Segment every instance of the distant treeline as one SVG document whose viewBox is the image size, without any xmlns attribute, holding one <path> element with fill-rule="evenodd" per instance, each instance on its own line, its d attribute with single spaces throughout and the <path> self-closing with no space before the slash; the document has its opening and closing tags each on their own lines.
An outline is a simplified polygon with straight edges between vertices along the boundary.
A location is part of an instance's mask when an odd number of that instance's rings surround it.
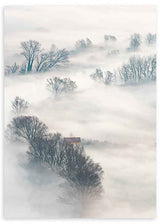
<svg viewBox="0 0 160 224">
<path fill-rule="evenodd" d="M 49 51 L 45 51 L 41 46 L 41 45 L 38 41 L 32 40 L 21 42 L 21 47 L 22 51 L 21 54 L 24 58 L 24 62 L 20 65 L 19 66 L 16 62 L 12 65 L 7 65 L 5 68 L 5 74 L 27 74 L 33 72 L 46 72 L 51 70 L 56 66 L 60 66 L 64 65 L 69 62 L 69 55 L 74 55 L 74 53 L 79 53 L 79 52 L 94 48 L 95 46 L 92 41 L 88 38 L 84 39 L 82 39 L 77 41 L 75 44 L 74 50 L 68 51 L 65 49 L 60 49 L 60 50 L 55 47 L 55 45 L 52 45 L 50 50 Z M 129 46 L 126 51 L 134 51 L 138 50 L 141 44 L 142 40 L 141 35 L 136 33 L 132 35 L 131 34 Z M 156 34 L 152 34 L 150 33 L 145 36 L 145 41 L 147 45 L 151 45 L 155 43 L 156 41 Z M 117 41 L 117 37 L 116 37 L 112 35 L 104 35 L 104 41 L 107 43 L 113 42 Z M 118 48 L 117 50 L 113 50 L 107 54 L 108 56 L 116 54 L 120 54 Z M 105 49 L 104 45 L 102 48 Z"/>
</svg>

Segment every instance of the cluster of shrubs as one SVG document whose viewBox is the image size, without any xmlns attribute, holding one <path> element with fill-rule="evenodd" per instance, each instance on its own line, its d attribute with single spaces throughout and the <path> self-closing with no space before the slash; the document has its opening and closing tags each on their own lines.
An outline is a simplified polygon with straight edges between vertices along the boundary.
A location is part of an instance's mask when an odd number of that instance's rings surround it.
<svg viewBox="0 0 160 224">
<path fill-rule="evenodd" d="M 130 58 L 128 63 L 123 65 L 118 71 L 117 73 L 123 81 L 125 84 L 146 82 L 151 81 L 155 81 L 156 79 L 156 55 L 152 56 L 146 57 L 137 57 L 139 58 L 134 57 Z"/>
<path fill-rule="evenodd" d="M 84 149 L 82 145 L 74 145 L 66 143 L 63 137 L 58 133 L 54 134 L 48 133 L 48 127 L 36 117 L 32 116 L 19 116 L 14 118 L 8 126 L 8 131 L 12 137 L 12 140 L 20 141 L 24 141 L 28 143 L 29 147 L 27 153 L 29 160 L 33 162 L 39 162 L 43 166 L 47 167 L 60 176 L 66 181 L 70 188 L 72 192 L 72 197 L 78 197 L 81 202 L 86 202 L 86 200 L 100 197 L 103 190 L 101 181 L 103 172 L 102 167 L 98 164 L 93 161 L 90 157 L 85 154 Z"/>
<path fill-rule="evenodd" d="M 132 57 L 130 58 L 128 63 L 121 66 L 118 70 L 113 73 L 109 71 L 105 72 L 104 72 L 100 69 L 96 69 L 95 73 L 93 73 L 89 76 L 96 81 L 101 82 L 105 84 L 110 84 L 114 83 L 118 84 L 118 82 L 121 84 L 135 84 L 142 83 L 150 81 L 155 81 L 156 79 L 156 55 L 152 56 L 146 57 Z"/>
</svg>

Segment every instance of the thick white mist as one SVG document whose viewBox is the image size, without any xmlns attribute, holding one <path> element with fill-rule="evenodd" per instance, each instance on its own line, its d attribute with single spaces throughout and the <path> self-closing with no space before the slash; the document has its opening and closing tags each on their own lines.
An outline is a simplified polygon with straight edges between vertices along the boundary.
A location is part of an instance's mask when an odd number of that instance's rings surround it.
<svg viewBox="0 0 160 224">
<path fill-rule="evenodd" d="M 96 218 L 150 218 L 155 217 L 156 196 L 155 169 L 156 163 L 155 159 L 156 107 L 156 88 L 155 83 L 127 86 L 106 86 L 91 79 L 90 75 L 97 67 L 105 71 L 115 71 L 132 56 L 146 56 L 155 54 L 155 46 L 151 47 L 146 46 L 143 39 L 140 49 L 136 53 L 126 52 L 129 42 L 129 38 L 132 33 L 137 32 L 144 38 L 145 34 L 151 32 L 156 33 L 156 18 L 155 7 L 149 6 L 79 6 L 65 7 L 60 6 L 48 7 L 10 7 L 5 9 L 5 63 L 10 64 L 16 61 L 20 63 L 23 57 L 16 54 L 21 51 L 19 42 L 31 39 L 39 40 L 45 48 L 49 49 L 51 44 L 55 43 L 59 48 L 66 47 L 72 49 L 76 40 L 88 37 L 96 44 L 96 48 L 92 50 L 71 56 L 69 65 L 64 68 L 58 68 L 48 73 L 6 76 L 4 80 L 5 102 L 5 128 L 13 117 L 11 103 L 16 96 L 22 97 L 31 104 L 26 114 L 36 116 L 47 125 L 52 133 L 59 132 L 65 137 L 72 135 L 86 139 L 90 139 L 109 142 L 103 146 L 85 146 L 85 151 L 96 162 L 100 163 L 104 171 L 103 185 L 104 189 L 102 199 L 97 202 L 88 205 L 83 217 Z M 65 205 L 58 200 L 64 190 L 59 186 L 65 181 L 48 170 L 44 174 L 38 169 L 25 169 L 26 153 L 28 145 L 12 143 L 6 143 L 4 148 L 5 154 L 5 198 L 4 209 L 6 218 L 63 218 L 80 217 L 74 205 Z M 46 79 L 56 76 L 61 77 L 68 77 L 77 83 L 78 88 L 72 94 L 56 97 L 46 89 Z M 118 40 L 113 44 L 105 44 L 102 37 L 106 34 L 116 35 Z M 120 50 L 120 55 L 107 56 L 108 52 L 116 49 Z M 103 45 L 103 49 L 98 48 Z"/>
</svg>

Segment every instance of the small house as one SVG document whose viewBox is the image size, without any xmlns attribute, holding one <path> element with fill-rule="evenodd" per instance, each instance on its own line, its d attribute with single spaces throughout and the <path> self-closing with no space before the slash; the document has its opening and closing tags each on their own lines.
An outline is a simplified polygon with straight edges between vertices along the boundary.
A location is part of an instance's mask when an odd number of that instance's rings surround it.
<svg viewBox="0 0 160 224">
<path fill-rule="evenodd" d="M 69 144 L 76 145 L 80 144 L 81 140 L 80 137 L 68 137 L 64 138 L 64 141 Z"/>
</svg>

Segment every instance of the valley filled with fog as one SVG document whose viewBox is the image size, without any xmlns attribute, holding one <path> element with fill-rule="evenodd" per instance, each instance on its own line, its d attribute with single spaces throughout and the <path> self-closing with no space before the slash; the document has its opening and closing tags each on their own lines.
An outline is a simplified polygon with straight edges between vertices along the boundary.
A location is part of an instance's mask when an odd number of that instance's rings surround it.
<svg viewBox="0 0 160 224">
<path fill-rule="evenodd" d="M 82 6 L 78 8 L 71 6 L 66 10 L 66 6 L 55 6 L 58 10 L 56 16 L 59 26 L 53 21 L 48 23 L 48 16 L 40 25 L 39 16 L 54 13 L 54 7 L 12 8 L 6 8 L 5 19 L 5 66 L 7 66 L 7 72 L 4 77 L 4 118 L 5 122 L 4 161 L 4 213 L 7 218 L 151 218 L 155 217 L 156 207 L 156 88 L 155 68 L 156 42 L 147 44 L 146 37 L 148 33 L 152 33 L 151 37 L 155 38 L 156 28 L 156 13 L 154 7 L 128 6 L 99 7 L 96 11 L 95 6 Z M 60 133 L 62 138 L 71 136 L 80 137 L 85 155 L 90 157 L 93 161 L 101 166 L 103 173 L 100 183 L 102 190 L 99 198 L 89 197 L 86 203 L 81 203 L 73 186 L 74 194 L 70 191 L 69 182 L 56 168 L 54 173 L 46 164 L 42 167 L 40 163 L 28 162 L 27 152 L 31 146 L 27 141 L 11 141 L 6 128 L 16 116 L 13 110 L 13 101 L 17 96 L 28 102 L 27 109 L 17 116 L 35 116 L 48 127 L 49 133 Z M 20 46 L 21 41 L 29 41 L 29 39 L 39 41 L 45 49 L 66 49 L 67 55 L 66 62 L 47 70 L 39 72 L 34 61 L 34 65 L 30 72 L 22 70 L 21 64 L 25 61 Z M 51 88 L 55 77 L 60 81 L 68 80 L 73 85 L 71 90 L 58 93 Z M 76 17 L 76 13 L 81 16 L 73 22 L 71 16 L 67 17 L 66 28 L 63 19 L 60 19 L 58 12 L 67 15 L 74 11 L 73 17 Z M 134 63 L 137 65 L 136 69 L 142 68 L 138 77 L 132 76 L 132 67 Z M 140 38 L 140 43 L 136 49 L 132 49 L 131 39 Z M 97 15 L 99 23 L 88 19 L 87 12 L 93 17 Z M 19 22 L 24 11 L 24 26 Z M 144 18 L 139 22 L 141 16 L 151 17 L 146 22 Z M 32 24 L 30 20 L 31 15 L 37 22 Z M 126 77 L 125 68 L 127 68 L 130 75 Z M 131 24 L 126 26 L 125 18 Z M 87 41 L 75 42 L 83 38 Z M 80 27 L 75 36 L 76 27 Z M 118 20 L 114 21 L 115 12 Z M 138 23 L 133 19 L 135 15 Z M 15 31 L 11 26 L 15 24 Z M 106 21 L 111 20 L 112 25 Z M 16 62 L 16 67 L 11 66 Z M 82 20 L 86 18 L 86 24 Z M 100 24 L 103 20 L 106 24 Z M 9 36 L 13 33 L 13 39 Z M 53 35 L 55 30 L 58 34 Z M 84 48 L 81 44 L 86 44 Z M 52 43 L 56 45 L 51 47 Z"/>
</svg>

